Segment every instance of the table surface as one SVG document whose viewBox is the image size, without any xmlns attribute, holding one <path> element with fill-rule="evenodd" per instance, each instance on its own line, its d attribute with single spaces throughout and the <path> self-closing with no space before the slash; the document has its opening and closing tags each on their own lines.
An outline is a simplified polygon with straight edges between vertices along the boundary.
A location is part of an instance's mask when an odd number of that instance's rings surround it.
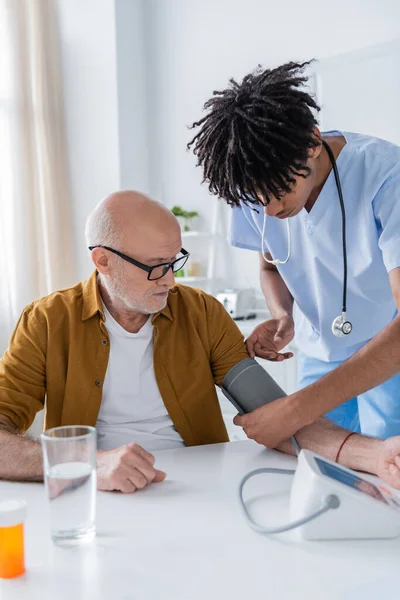
<svg viewBox="0 0 400 600">
<path fill-rule="evenodd" d="M 298 542 L 292 534 L 269 537 L 258 535 L 247 526 L 238 502 L 237 489 L 240 477 L 253 468 L 268 467 L 294 468 L 296 459 L 266 449 L 248 440 L 200 447 L 157 452 L 157 466 L 167 471 L 169 479 L 132 495 L 98 492 L 96 540 L 81 547 L 65 548 L 54 546 L 50 540 L 44 485 L 0 482 L 0 498 L 21 497 L 28 502 L 28 516 L 26 524 L 26 576 L 13 580 L 0 580 L 0 600 L 58 599 L 133 600 L 220 600 L 258 598 L 270 598 L 274 600 L 332 600 L 352 598 L 377 599 L 376 590 L 385 588 L 385 600 L 398 598 L 400 541 Z M 254 499 L 254 515 L 268 525 L 288 521 L 288 493 L 292 477 L 266 475 L 249 482 L 246 497 Z M 375 591 L 369 596 L 368 589 Z"/>
</svg>

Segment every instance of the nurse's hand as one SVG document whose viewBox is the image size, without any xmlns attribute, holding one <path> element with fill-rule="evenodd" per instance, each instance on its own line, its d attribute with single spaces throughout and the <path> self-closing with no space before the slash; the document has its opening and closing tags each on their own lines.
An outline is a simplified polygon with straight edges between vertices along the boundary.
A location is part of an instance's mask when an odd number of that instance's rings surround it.
<svg viewBox="0 0 400 600">
<path fill-rule="evenodd" d="M 400 436 L 396 436 L 388 439 L 382 442 L 381 449 L 378 455 L 376 474 L 383 480 L 391 486 L 400 490 Z"/>
<path fill-rule="evenodd" d="M 256 356 L 267 360 L 279 362 L 292 357 L 293 353 L 289 352 L 281 353 L 281 350 L 291 342 L 294 336 L 294 323 L 293 318 L 287 315 L 280 318 L 276 318 L 265 321 L 256 327 L 246 341 L 247 350 L 252 358 Z"/>
<path fill-rule="evenodd" d="M 233 420 L 234 424 L 243 428 L 248 438 L 256 441 L 256 442 L 269 448 L 275 448 L 283 441 L 288 439 L 300 428 L 297 423 L 298 419 L 298 415 L 293 410 L 288 396 L 286 396 L 257 408 L 253 412 L 243 415 L 237 415 Z"/>
</svg>

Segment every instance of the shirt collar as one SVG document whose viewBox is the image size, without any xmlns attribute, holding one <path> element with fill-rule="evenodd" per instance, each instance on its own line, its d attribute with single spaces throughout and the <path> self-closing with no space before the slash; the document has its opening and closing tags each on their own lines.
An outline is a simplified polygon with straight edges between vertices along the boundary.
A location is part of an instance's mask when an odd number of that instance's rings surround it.
<svg viewBox="0 0 400 600">
<path fill-rule="evenodd" d="M 89 278 L 89 279 L 84 282 L 83 287 L 83 298 L 82 317 L 82 321 L 85 321 L 100 313 L 103 321 L 105 320 L 103 306 L 97 282 L 97 270 L 95 270 Z"/>
<path fill-rule="evenodd" d="M 166 305 L 161 311 L 153 315 L 152 322 L 153 324 L 157 318 L 161 315 L 165 316 L 166 317 L 171 321 L 174 321 L 170 307 L 168 301 Z M 169 295 L 171 292 L 170 290 Z"/>
<path fill-rule="evenodd" d="M 83 287 L 83 298 L 82 321 L 85 321 L 91 318 L 95 315 L 99 313 L 103 321 L 105 321 L 104 309 L 99 290 L 97 279 L 97 270 L 92 273 L 89 279 L 84 282 Z M 152 317 L 152 324 L 161 314 L 171 321 L 174 321 L 168 301 L 166 306 Z M 172 293 L 173 288 L 169 291 Z"/>
</svg>

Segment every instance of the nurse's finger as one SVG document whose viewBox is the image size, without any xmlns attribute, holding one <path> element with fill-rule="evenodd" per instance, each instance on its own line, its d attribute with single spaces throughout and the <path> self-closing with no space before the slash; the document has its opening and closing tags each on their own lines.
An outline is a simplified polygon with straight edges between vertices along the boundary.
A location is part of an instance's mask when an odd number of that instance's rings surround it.
<svg viewBox="0 0 400 600">
<path fill-rule="evenodd" d="M 285 353 L 279 353 L 274 351 L 268 350 L 262 350 L 261 348 L 257 350 L 256 355 L 260 358 L 262 358 L 271 362 L 282 362 L 282 361 L 292 357 L 293 353 L 289 352 Z"/>
<path fill-rule="evenodd" d="M 273 361 L 280 362 L 284 360 L 289 359 L 293 357 L 293 353 L 291 352 L 288 352 L 284 353 L 276 353 L 276 356 L 273 358 L 268 360 Z"/>
<path fill-rule="evenodd" d="M 234 418 L 233 421 L 234 424 L 238 426 L 243 426 L 244 420 L 244 415 L 237 414 Z"/>
<path fill-rule="evenodd" d="M 257 338 L 256 337 L 252 338 L 251 335 L 248 339 L 247 337 L 246 344 L 247 350 L 251 358 L 254 358 L 256 354 L 255 355 L 254 346 Z"/>
<path fill-rule="evenodd" d="M 269 350 L 265 350 L 259 349 L 256 354 L 259 358 L 262 358 L 272 362 L 278 362 L 284 359 L 280 353 Z"/>
</svg>

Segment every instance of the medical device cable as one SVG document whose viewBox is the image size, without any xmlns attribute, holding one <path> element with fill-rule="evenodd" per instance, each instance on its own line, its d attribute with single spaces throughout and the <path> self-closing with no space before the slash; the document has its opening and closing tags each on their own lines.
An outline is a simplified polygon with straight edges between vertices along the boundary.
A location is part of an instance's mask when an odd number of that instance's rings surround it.
<svg viewBox="0 0 400 600">
<path fill-rule="evenodd" d="M 238 490 L 240 503 L 247 521 L 252 529 L 261 534 L 275 534 L 290 531 L 311 521 L 325 513 L 340 506 L 340 499 L 335 495 L 330 495 L 325 498 L 321 508 L 307 516 L 287 524 L 272 528 L 266 527 L 257 523 L 252 517 L 243 498 L 243 490 L 247 481 L 257 475 L 266 473 L 271 474 L 295 475 L 295 470 L 288 469 L 268 468 L 261 468 L 252 471 L 247 474 L 241 479 Z M 297 457 L 301 450 L 294 436 L 291 436 L 291 442 L 295 449 Z"/>
</svg>

